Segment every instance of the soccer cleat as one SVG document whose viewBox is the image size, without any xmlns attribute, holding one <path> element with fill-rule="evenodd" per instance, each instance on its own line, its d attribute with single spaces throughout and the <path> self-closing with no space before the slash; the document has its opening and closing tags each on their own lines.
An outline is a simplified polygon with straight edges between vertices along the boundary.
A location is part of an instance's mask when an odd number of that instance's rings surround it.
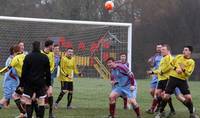
<svg viewBox="0 0 200 118">
<path fill-rule="evenodd" d="M 156 114 L 155 118 L 160 118 L 165 117 L 165 112 L 160 113 L 160 112 L 157 114 Z"/>
<path fill-rule="evenodd" d="M 148 109 L 147 108 L 146 113 L 150 114 L 154 114 L 154 111 L 152 109 Z"/>
<path fill-rule="evenodd" d="M 58 103 L 54 103 L 54 109 L 58 109 Z"/>
<path fill-rule="evenodd" d="M 67 106 L 67 108 L 68 110 L 76 108 L 73 106 Z"/>
<path fill-rule="evenodd" d="M 191 115 L 190 113 L 190 118 L 199 118 L 199 116 L 197 114 L 193 113 Z"/>
<path fill-rule="evenodd" d="M 137 116 L 137 118 L 141 118 L 141 116 Z"/>
<path fill-rule="evenodd" d="M 110 115 L 109 114 L 107 118 L 116 118 L 114 116 Z"/>
<path fill-rule="evenodd" d="M 19 114 L 21 115 L 14 117 L 17 118 L 27 118 L 27 115 L 22 113 Z"/>
<path fill-rule="evenodd" d="M 174 111 L 170 111 L 166 116 L 166 118 L 170 118 L 170 117 L 175 115 L 177 113 Z"/>
</svg>

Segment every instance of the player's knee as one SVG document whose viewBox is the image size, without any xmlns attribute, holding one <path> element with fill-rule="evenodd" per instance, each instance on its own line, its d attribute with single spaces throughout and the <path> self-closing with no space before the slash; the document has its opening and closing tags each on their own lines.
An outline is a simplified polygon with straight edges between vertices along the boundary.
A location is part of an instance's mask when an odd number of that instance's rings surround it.
<svg viewBox="0 0 200 118">
<path fill-rule="evenodd" d="M 190 102 L 192 101 L 192 99 L 191 95 L 186 95 L 185 97 L 185 101 Z"/>
<path fill-rule="evenodd" d="M 114 103 L 116 98 L 116 97 L 111 95 L 110 97 L 109 95 L 109 99 L 110 103 Z"/>
</svg>

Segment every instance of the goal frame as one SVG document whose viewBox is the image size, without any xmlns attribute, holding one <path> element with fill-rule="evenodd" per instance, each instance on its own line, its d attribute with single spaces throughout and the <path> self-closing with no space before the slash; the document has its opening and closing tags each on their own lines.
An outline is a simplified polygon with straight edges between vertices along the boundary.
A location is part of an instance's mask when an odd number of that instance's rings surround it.
<svg viewBox="0 0 200 118">
<path fill-rule="evenodd" d="M 128 36 L 127 53 L 127 60 L 129 64 L 129 69 L 131 70 L 132 66 L 131 68 L 132 62 L 132 23 L 126 23 L 110 22 L 106 22 L 92 21 L 88 21 L 74 20 L 70 20 L 54 19 L 48 19 L 38 18 L 22 17 L 16 17 L 4 16 L 0 16 L 0 20 L 18 21 L 23 21 L 38 22 L 53 23 L 57 23 L 72 24 L 87 25 L 104 26 L 116 26 L 127 27 L 128 34 L 127 38 Z"/>
</svg>

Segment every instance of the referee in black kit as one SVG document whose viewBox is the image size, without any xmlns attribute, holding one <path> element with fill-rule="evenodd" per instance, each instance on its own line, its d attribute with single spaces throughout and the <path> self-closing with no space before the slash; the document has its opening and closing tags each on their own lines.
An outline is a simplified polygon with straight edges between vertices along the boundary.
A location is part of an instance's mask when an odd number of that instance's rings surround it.
<svg viewBox="0 0 200 118">
<path fill-rule="evenodd" d="M 37 99 L 38 107 L 37 113 L 37 118 L 44 118 L 45 109 L 44 106 L 44 102 L 46 95 L 46 89 L 44 88 L 48 87 L 48 91 L 52 91 L 51 80 L 50 66 L 48 57 L 40 52 L 40 42 L 36 41 L 32 43 L 33 49 L 31 53 L 26 56 L 24 62 L 22 70 L 22 74 L 21 81 L 22 81 L 20 86 L 23 88 L 24 88 L 24 93 L 23 95 L 26 105 L 27 118 L 32 118 L 33 108 L 31 104 L 32 104 L 32 98 L 34 93 Z"/>
</svg>

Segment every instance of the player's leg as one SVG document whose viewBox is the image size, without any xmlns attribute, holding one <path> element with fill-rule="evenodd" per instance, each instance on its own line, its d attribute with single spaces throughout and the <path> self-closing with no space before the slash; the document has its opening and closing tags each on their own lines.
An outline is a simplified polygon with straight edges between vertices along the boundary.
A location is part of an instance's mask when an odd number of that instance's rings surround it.
<svg viewBox="0 0 200 118">
<path fill-rule="evenodd" d="M 41 87 L 41 89 L 36 89 L 36 98 L 39 100 L 37 102 L 38 106 L 38 110 L 37 117 L 40 118 L 44 118 L 45 111 L 45 107 L 43 106 L 45 106 L 45 102 L 46 92 L 45 87 Z"/>
<path fill-rule="evenodd" d="M 181 101 L 179 102 L 184 102 L 185 100 L 185 99 L 180 90 L 177 86 L 175 89 L 175 92 L 174 92 L 177 100 Z"/>
<path fill-rule="evenodd" d="M 195 111 L 193 105 L 192 99 L 192 95 L 190 93 L 188 82 L 185 80 L 179 80 L 178 88 L 179 88 L 185 99 L 182 103 L 188 108 L 190 114 L 190 118 L 197 118 L 198 116 L 194 113 Z"/>
<path fill-rule="evenodd" d="M 73 82 L 67 82 L 67 90 L 69 91 L 68 94 L 67 98 L 68 100 L 67 105 L 67 109 L 72 109 L 71 102 L 72 104 L 73 92 Z"/>
<path fill-rule="evenodd" d="M 128 98 L 129 105 L 130 103 L 137 116 L 137 118 L 140 118 L 141 117 L 140 108 L 136 100 L 137 94 L 137 87 L 135 90 L 131 91 L 129 90 L 131 89 L 128 89 L 124 91 Z"/>
<path fill-rule="evenodd" d="M 161 100 L 162 102 L 162 95 L 161 95 L 163 91 L 164 85 L 163 86 L 163 81 L 158 81 L 158 82 L 155 92 L 155 97 L 154 98 L 157 103 L 157 107 L 155 111 L 157 111 L 155 112 L 159 111 Z"/>
<path fill-rule="evenodd" d="M 15 92 L 14 92 L 12 96 L 17 107 L 20 112 L 20 113 L 19 117 L 23 117 L 24 116 L 26 112 L 22 102 L 21 101 L 21 95 L 23 94 L 23 90 L 19 87 L 18 86 Z"/>
<path fill-rule="evenodd" d="M 109 110 L 110 116 L 109 114 L 108 118 L 114 118 L 115 114 L 116 100 L 121 94 L 122 96 L 121 89 L 119 87 L 115 87 L 117 88 L 113 89 L 109 96 Z"/>
<path fill-rule="evenodd" d="M 53 113 L 53 90 L 51 89 L 50 91 L 48 87 L 47 94 L 48 98 L 49 110 L 49 118 L 55 118 L 55 117 Z"/>
<path fill-rule="evenodd" d="M 58 107 L 59 102 L 61 101 L 64 95 L 68 92 L 66 82 L 62 81 L 60 82 L 61 84 L 61 91 L 55 103 L 54 107 L 57 109 Z"/>
<path fill-rule="evenodd" d="M 33 111 L 32 102 L 32 97 L 34 93 L 33 87 L 28 86 L 30 87 L 26 86 L 24 88 L 24 92 L 22 96 L 23 99 L 26 106 L 25 109 L 26 107 L 27 118 L 32 118 Z"/>
<path fill-rule="evenodd" d="M 168 102 L 168 101 L 173 93 L 176 87 L 176 81 L 172 78 L 174 77 L 170 77 L 170 78 L 167 83 L 165 90 L 165 92 L 162 99 L 162 102 L 160 103 L 159 112 L 155 117 L 155 118 L 159 118 L 162 117 L 163 113 L 164 110 Z"/>
</svg>

